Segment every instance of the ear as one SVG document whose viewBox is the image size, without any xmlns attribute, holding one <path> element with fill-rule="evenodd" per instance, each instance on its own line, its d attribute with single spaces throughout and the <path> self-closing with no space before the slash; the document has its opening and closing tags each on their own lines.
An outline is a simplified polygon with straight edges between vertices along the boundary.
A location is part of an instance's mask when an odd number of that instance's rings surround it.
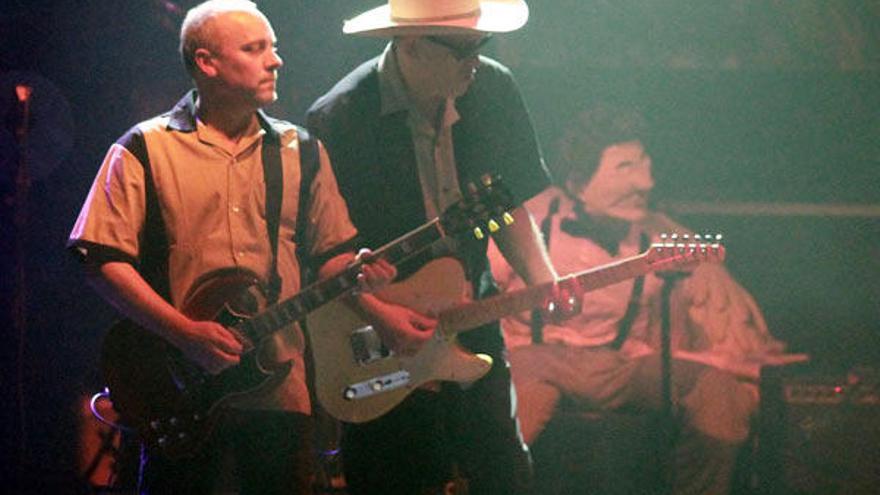
<svg viewBox="0 0 880 495">
<path fill-rule="evenodd" d="M 215 60 L 210 50 L 203 48 L 197 48 L 194 53 L 194 61 L 196 66 L 202 73 L 208 77 L 213 77 L 217 75 L 217 69 L 215 65 Z"/>
</svg>

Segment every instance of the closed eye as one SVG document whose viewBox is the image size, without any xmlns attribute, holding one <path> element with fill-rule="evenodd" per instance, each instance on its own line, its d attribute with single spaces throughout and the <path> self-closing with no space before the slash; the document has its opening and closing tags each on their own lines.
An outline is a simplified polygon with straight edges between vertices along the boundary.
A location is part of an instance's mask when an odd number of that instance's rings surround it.
<svg viewBox="0 0 880 495">
<path fill-rule="evenodd" d="M 277 45 L 274 43 L 270 44 L 269 42 L 265 41 L 259 41 L 255 42 L 246 44 L 242 47 L 242 51 L 249 53 L 259 53 L 264 51 L 269 48 L 277 52 Z"/>
<path fill-rule="evenodd" d="M 623 161 L 617 164 L 616 169 L 620 171 L 625 171 L 634 169 L 638 167 L 643 167 L 647 166 L 650 167 L 651 163 L 650 159 L 646 158 L 636 161 Z"/>
</svg>

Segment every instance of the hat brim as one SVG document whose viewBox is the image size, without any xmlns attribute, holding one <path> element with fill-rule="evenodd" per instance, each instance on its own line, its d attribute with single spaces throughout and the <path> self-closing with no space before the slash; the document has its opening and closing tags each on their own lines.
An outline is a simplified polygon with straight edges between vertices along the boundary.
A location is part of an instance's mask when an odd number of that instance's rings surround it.
<svg viewBox="0 0 880 495">
<path fill-rule="evenodd" d="M 459 34 L 471 32 L 490 33 L 499 33 L 515 31 L 524 25 L 528 21 L 529 10 L 524 0 L 488 0 L 480 2 L 480 11 L 476 15 L 452 19 L 424 20 L 409 22 L 397 20 L 392 18 L 388 4 L 373 9 L 344 22 L 343 33 L 363 36 L 386 37 L 404 35 L 422 35 Z"/>
</svg>

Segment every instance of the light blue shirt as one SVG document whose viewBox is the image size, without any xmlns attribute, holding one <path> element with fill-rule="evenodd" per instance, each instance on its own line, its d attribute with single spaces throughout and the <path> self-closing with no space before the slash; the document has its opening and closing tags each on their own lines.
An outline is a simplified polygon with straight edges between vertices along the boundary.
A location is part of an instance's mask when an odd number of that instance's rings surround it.
<svg viewBox="0 0 880 495">
<path fill-rule="evenodd" d="M 383 116 L 402 111 L 407 112 L 407 123 L 411 132 L 420 181 L 423 194 L 427 219 L 432 219 L 438 216 L 448 207 L 461 198 L 452 137 L 452 127 L 460 118 L 453 98 L 447 98 L 442 111 L 442 118 L 436 123 L 422 114 L 411 99 L 399 68 L 393 43 L 388 43 L 379 61 L 378 70 L 381 110 Z"/>
</svg>

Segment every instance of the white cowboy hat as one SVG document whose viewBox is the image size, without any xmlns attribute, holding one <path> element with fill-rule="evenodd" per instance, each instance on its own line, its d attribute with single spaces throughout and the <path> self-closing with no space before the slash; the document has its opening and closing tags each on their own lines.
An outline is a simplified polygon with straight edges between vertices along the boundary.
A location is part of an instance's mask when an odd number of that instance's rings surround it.
<svg viewBox="0 0 880 495">
<path fill-rule="evenodd" d="M 370 10 L 352 19 L 345 21 L 343 28 L 344 34 L 355 34 L 365 36 L 426 35 L 471 32 L 493 33 L 513 31 L 523 26 L 528 18 L 529 10 L 524 0 L 388 0 L 388 4 Z"/>
</svg>

